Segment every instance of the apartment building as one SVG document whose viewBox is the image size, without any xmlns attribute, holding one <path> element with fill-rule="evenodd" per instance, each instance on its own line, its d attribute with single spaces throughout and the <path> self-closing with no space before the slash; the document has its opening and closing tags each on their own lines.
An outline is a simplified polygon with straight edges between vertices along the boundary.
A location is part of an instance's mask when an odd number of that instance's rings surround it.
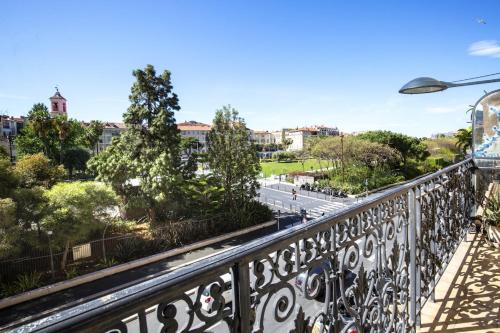
<svg viewBox="0 0 500 333">
<path fill-rule="evenodd" d="M 197 139 L 200 145 L 195 149 L 199 152 L 207 152 L 207 137 L 209 130 L 210 132 L 211 127 L 210 125 L 194 121 L 185 121 L 187 122 L 178 123 L 177 126 L 180 131 L 181 137 L 191 137 Z"/>
</svg>

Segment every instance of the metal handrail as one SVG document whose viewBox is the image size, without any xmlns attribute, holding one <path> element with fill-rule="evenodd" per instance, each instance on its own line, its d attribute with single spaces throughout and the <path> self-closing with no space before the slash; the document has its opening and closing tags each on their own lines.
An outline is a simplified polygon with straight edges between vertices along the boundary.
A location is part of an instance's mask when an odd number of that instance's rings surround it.
<svg viewBox="0 0 500 333">
<path fill-rule="evenodd" d="M 137 313 L 137 308 L 146 308 L 162 302 L 182 290 L 188 290 L 211 278 L 215 278 L 227 272 L 230 267 L 247 264 L 253 260 L 257 254 L 270 253 L 301 239 L 309 238 L 328 224 L 337 223 L 350 216 L 366 211 L 367 207 L 378 205 L 406 193 L 417 186 L 424 184 L 471 162 L 471 158 L 443 169 L 435 173 L 399 186 L 378 197 L 369 199 L 324 216 L 305 224 L 299 225 L 261 238 L 203 260 L 181 268 L 163 275 L 116 292 L 112 294 L 60 312 L 54 316 L 30 323 L 18 328 L 15 332 L 64 332 L 71 327 L 71 331 L 85 332 L 96 331 L 107 324 Z M 95 317 L 99 317 L 100 322 L 95 323 Z"/>
</svg>

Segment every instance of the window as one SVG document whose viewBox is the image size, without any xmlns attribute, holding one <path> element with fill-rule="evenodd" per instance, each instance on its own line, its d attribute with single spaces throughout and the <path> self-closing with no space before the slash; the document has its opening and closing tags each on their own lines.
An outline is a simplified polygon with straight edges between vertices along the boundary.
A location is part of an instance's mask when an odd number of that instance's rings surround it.
<svg viewBox="0 0 500 333">
<path fill-rule="evenodd" d="M 66 103 L 63 103 L 63 112 L 67 113 L 66 112 Z"/>
<path fill-rule="evenodd" d="M 58 104 L 55 102 L 54 102 L 52 107 L 53 111 L 58 111 Z"/>
<path fill-rule="evenodd" d="M 3 128 L 6 129 L 10 129 L 10 123 L 8 121 L 4 121 L 6 122 L 3 122 Z"/>
</svg>

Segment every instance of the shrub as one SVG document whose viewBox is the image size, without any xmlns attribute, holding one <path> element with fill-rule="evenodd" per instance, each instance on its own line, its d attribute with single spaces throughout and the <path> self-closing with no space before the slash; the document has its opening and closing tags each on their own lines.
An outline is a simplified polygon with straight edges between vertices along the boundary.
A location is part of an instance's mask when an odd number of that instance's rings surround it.
<svg viewBox="0 0 500 333">
<path fill-rule="evenodd" d="M 40 186 L 49 187 L 65 176 L 65 171 L 63 166 L 52 166 L 49 159 L 42 153 L 31 155 L 25 155 L 17 161 L 15 168 L 15 172 L 19 178 L 22 187 Z"/>
<path fill-rule="evenodd" d="M 484 213 L 485 220 L 491 225 L 495 226 L 500 227 L 500 192 L 497 192 L 496 195 L 492 195 L 488 198 L 486 199 L 486 203 Z"/>
</svg>

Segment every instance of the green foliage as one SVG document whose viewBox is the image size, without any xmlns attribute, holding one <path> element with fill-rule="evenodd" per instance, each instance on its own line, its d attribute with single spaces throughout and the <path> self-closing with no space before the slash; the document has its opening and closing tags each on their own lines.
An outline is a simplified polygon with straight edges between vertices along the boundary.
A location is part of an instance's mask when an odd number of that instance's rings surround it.
<svg viewBox="0 0 500 333">
<path fill-rule="evenodd" d="M 51 117 L 47 108 L 44 104 L 38 103 L 30 110 L 27 117 L 28 121 L 20 135 L 16 136 L 16 148 L 18 156 L 31 155 L 42 153 L 53 161 L 57 161 L 61 163 L 64 152 L 69 149 L 84 143 L 84 130 L 80 122 L 72 119 L 68 119 L 64 116 L 60 115 L 54 118 Z"/>
<path fill-rule="evenodd" d="M 18 224 L 22 226 L 26 229 L 30 229 L 33 224 L 37 225 L 37 229 L 39 229 L 39 224 L 41 220 L 46 212 L 47 201 L 44 195 L 44 188 L 42 187 L 36 186 L 32 188 L 18 188 L 13 193 L 13 197 L 17 205 L 16 214 Z"/>
<path fill-rule="evenodd" d="M 72 176 L 74 171 L 85 172 L 88 160 L 90 159 L 90 155 L 86 148 L 79 147 L 73 147 L 66 150 L 63 155 L 63 161 L 64 167 L 68 170 L 70 178 Z"/>
<path fill-rule="evenodd" d="M 285 152 L 277 152 L 272 155 L 272 156 L 274 160 L 278 160 L 278 162 L 291 162 L 297 159 L 297 157 L 295 153 L 291 152 L 287 152 L 283 151 Z"/>
<path fill-rule="evenodd" d="M 467 127 L 469 128 L 465 128 L 459 129 L 455 135 L 455 137 L 457 140 L 456 146 L 461 149 L 462 153 L 465 155 L 468 149 L 472 148 L 472 127 Z"/>
<path fill-rule="evenodd" d="M 65 273 L 66 279 L 72 279 L 78 276 L 79 275 L 78 268 L 75 266 L 71 266 L 65 270 Z"/>
<path fill-rule="evenodd" d="M 5 159 L 10 159 L 10 157 L 9 153 L 4 147 L 0 145 L 0 160 Z"/>
<path fill-rule="evenodd" d="M 6 198 L 4 199 L 0 199 L 0 257 L 15 256 L 20 250 L 18 242 L 20 237 L 20 229 L 16 221 L 16 205 L 14 201 L 10 198 Z"/>
<path fill-rule="evenodd" d="M 354 160 L 369 168 L 370 169 L 374 169 L 378 166 L 388 166 L 394 168 L 398 167 L 402 159 L 401 154 L 397 150 L 385 145 L 375 142 L 366 141 L 362 140 L 357 140 L 353 146 L 352 157 Z"/>
<path fill-rule="evenodd" d="M 59 183 L 53 186 L 50 190 L 46 191 L 44 195 L 48 202 L 49 208 L 48 214 L 43 218 L 42 223 L 44 229 L 54 231 L 54 237 L 60 244 L 68 240 L 70 241 L 85 240 L 88 235 L 94 230 L 99 228 L 100 224 L 117 203 L 117 198 L 113 191 L 107 186 L 101 183 L 93 182 L 77 182 L 67 183 Z"/>
<path fill-rule="evenodd" d="M 15 167 L 15 172 L 20 181 L 20 185 L 24 187 L 40 186 L 49 187 L 59 180 L 60 180 L 65 176 L 65 172 L 63 166 L 54 167 L 43 153 L 38 153 L 33 155 L 25 155 L 18 160 Z"/>
<path fill-rule="evenodd" d="M 13 189 L 17 186 L 18 182 L 17 176 L 14 172 L 13 168 L 9 160 L 0 158 L 0 198 L 4 198 L 10 196 Z"/>
<path fill-rule="evenodd" d="M 260 166 L 254 145 L 249 139 L 249 132 L 243 118 L 239 117 L 237 110 L 229 106 L 224 106 L 222 109 L 217 111 L 213 123 L 212 127 L 208 135 L 208 162 L 214 178 L 218 184 L 223 187 L 223 205 L 231 211 L 236 209 L 243 204 L 250 201 L 255 197 L 258 186 L 257 177 L 260 171 Z"/>
<path fill-rule="evenodd" d="M 281 163 L 276 161 L 272 161 L 261 160 L 261 164 L 262 172 L 265 177 L 270 175 L 287 174 L 293 172 L 307 171 L 316 170 L 320 169 L 326 165 L 327 161 L 318 161 L 313 159 L 309 159 L 304 161 L 285 163 Z"/>
<path fill-rule="evenodd" d="M 193 177 L 192 163 L 188 163 L 190 168 L 184 169 L 181 163 L 180 140 L 180 133 L 175 123 L 174 112 L 180 110 L 177 96 L 173 91 L 173 87 L 171 83 L 171 74 L 168 70 L 157 76 L 153 66 L 149 65 L 143 70 L 136 70 L 132 73 L 136 79 L 131 90 L 130 100 L 131 104 L 124 116 L 124 120 L 128 130 L 119 137 L 114 139 L 104 156 L 98 156 L 89 162 L 89 167 L 97 173 L 97 178 L 111 184 L 120 195 L 127 195 L 130 188 L 126 183 L 130 179 L 136 178 L 140 181 L 139 185 L 140 195 L 148 201 L 150 220 L 156 221 L 159 211 L 176 209 L 182 197 L 182 185 L 185 178 Z"/>
<path fill-rule="evenodd" d="M 28 121 L 27 125 L 23 129 L 22 133 L 16 137 L 16 148 L 18 156 L 21 156 L 29 154 L 43 153 L 50 158 L 54 159 L 58 157 L 56 137 L 52 120 L 47 107 L 42 102 L 34 105 L 27 115 Z"/>
<path fill-rule="evenodd" d="M 399 151 L 402 157 L 404 166 L 406 166 L 406 161 L 410 158 L 412 158 L 422 162 L 429 154 L 427 148 L 421 139 L 420 139 L 402 134 L 389 131 L 371 131 L 364 133 L 357 136 L 358 138 L 387 145 Z"/>
<path fill-rule="evenodd" d="M 443 159 L 446 165 L 450 164 L 454 162 L 457 155 L 462 155 L 461 149 L 457 147 L 457 142 L 456 138 L 452 137 L 446 137 L 442 136 L 434 139 L 426 139 L 424 142 L 427 147 L 430 154 L 428 159 L 437 158 Z"/>
<path fill-rule="evenodd" d="M 117 259 L 113 258 L 106 258 L 108 259 L 103 259 L 98 263 L 97 263 L 96 267 L 100 269 L 108 268 L 114 266 L 118 264 L 119 262 Z"/>
<path fill-rule="evenodd" d="M 208 176 L 201 176 L 195 180 L 189 182 L 186 187 L 187 199 L 189 203 L 188 209 L 195 211 L 197 216 L 205 217 L 217 214 L 221 210 L 224 196 L 224 189 L 219 184 L 218 180 L 209 174 Z M 191 213 L 190 215 L 195 215 Z"/>
<path fill-rule="evenodd" d="M 84 139 L 86 147 L 90 149 L 95 153 L 97 150 L 97 144 L 99 140 L 99 138 L 102 134 L 104 129 L 104 124 L 101 122 L 97 120 L 93 120 L 85 127 L 84 132 Z"/>
<path fill-rule="evenodd" d="M 484 212 L 484 217 L 487 222 L 491 225 L 498 227 L 500 227 L 500 192 L 499 190 L 496 194 L 492 194 L 490 197 L 486 198 L 486 202 Z"/>
<path fill-rule="evenodd" d="M 87 165 L 88 169 L 96 175 L 96 180 L 104 182 L 110 185 L 117 194 L 121 197 L 125 204 L 128 202 L 128 197 L 132 196 L 137 191 L 128 180 L 137 178 L 136 161 L 132 157 L 129 150 L 129 142 L 131 138 L 127 136 L 121 136 L 118 138 L 114 138 L 111 145 L 97 155 L 93 156 L 88 162 Z"/>
<path fill-rule="evenodd" d="M 6 297 L 28 291 L 37 288 L 41 286 L 41 281 L 42 275 L 37 272 L 31 272 L 18 275 L 16 280 L 12 282 L 2 283 L 1 287 L 2 291 L 2 296 Z"/>
</svg>

